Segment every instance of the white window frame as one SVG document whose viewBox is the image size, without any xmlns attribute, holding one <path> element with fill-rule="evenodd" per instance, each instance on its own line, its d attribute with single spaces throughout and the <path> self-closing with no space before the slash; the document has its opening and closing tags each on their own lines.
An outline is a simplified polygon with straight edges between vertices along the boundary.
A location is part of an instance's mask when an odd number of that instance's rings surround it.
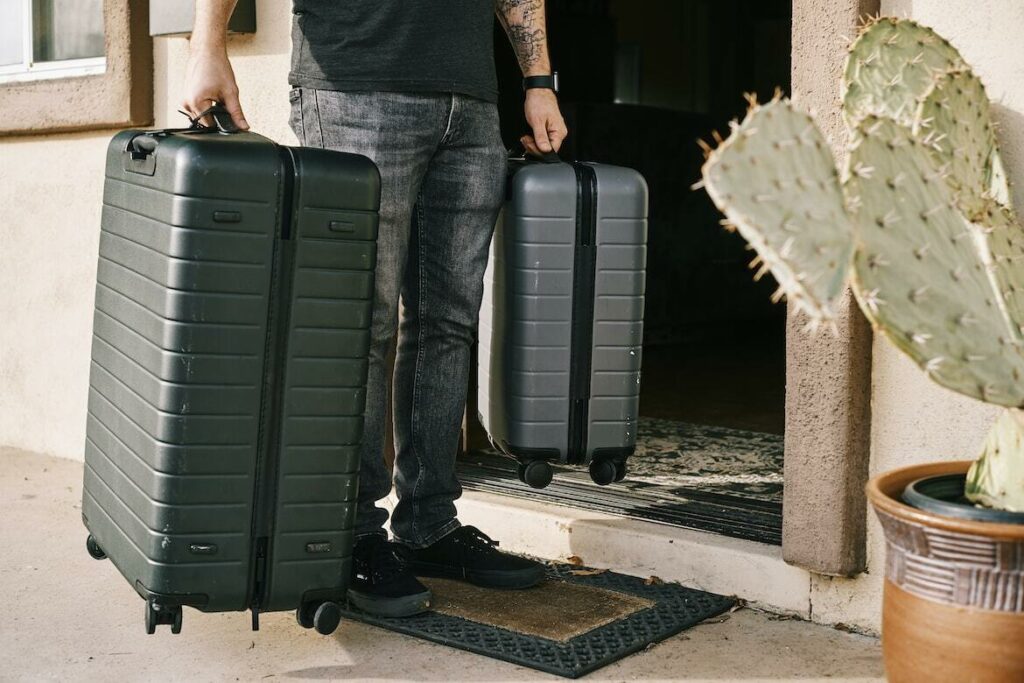
<svg viewBox="0 0 1024 683">
<path fill-rule="evenodd" d="M 41 62 L 35 62 L 33 58 L 34 51 L 33 32 L 33 0 L 22 0 L 23 7 L 22 36 L 23 55 L 20 63 L 0 67 L 0 83 L 22 82 L 103 74 L 106 69 L 106 56 L 89 58 Z"/>
</svg>

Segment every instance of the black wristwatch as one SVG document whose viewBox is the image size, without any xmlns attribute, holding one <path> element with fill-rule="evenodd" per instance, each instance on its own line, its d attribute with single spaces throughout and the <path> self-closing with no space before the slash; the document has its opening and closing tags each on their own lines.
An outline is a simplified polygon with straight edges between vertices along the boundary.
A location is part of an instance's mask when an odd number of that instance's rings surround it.
<svg viewBox="0 0 1024 683">
<path fill-rule="evenodd" d="M 522 86 L 524 91 L 535 88 L 549 89 L 557 94 L 559 91 L 559 76 L 557 70 L 549 75 L 542 75 L 528 76 L 523 78 Z"/>
</svg>

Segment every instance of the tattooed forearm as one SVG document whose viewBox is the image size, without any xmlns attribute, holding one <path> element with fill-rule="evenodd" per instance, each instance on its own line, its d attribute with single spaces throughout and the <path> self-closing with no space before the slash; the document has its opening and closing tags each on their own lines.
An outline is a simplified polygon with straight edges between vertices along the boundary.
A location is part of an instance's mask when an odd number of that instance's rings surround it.
<svg viewBox="0 0 1024 683">
<path fill-rule="evenodd" d="M 550 72 L 545 25 L 545 0 L 496 0 L 496 13 L 504 28 L 515 51 L 523 73 L 527 75 Z"/>
</svg>

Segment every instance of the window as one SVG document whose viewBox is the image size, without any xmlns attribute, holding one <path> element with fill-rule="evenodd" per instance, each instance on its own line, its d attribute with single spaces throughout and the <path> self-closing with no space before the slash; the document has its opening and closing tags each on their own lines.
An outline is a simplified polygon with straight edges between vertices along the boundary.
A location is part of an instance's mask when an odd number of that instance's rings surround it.
<svg viewBox="0 0 1024 683">
<path fill-rule="evenodd" d="M 0 0 L 0 67 L 0 82 L 20 81 L 103 73 L 105 66 L 105 60 L 103 0 Z"/>
</svg>

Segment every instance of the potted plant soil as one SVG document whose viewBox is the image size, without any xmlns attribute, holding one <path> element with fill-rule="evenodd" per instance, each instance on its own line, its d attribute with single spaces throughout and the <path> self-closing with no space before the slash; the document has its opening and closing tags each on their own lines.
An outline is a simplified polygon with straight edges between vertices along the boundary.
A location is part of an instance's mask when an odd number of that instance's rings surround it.
<svg viewBox="0 0 1024 683">
<path fill-rule="evenodd" d="M 936 383 L 977 400 L 1005 407 L 974 462 L 942 462 L 904 468 L 875 477 L 866 488 L 887 540 L 882 633 L 886 671 L 891 681 L 1024 681 L 1024 411 L 1024 234 L 1013 208 L 983 85 L 951 44 L 931 30 L 906 19 L 871 19 L 851 46 L 843 78 L 843 113 L 849 132 L 848 159 L 840 172 L 814 119 L 779 97 L 761 107 L 752 100 L 747 116 L 715 150 L 708 148 L 702 183 L 728 221 L 751 244 L 763 272 L 771 271 L 793 310 L 806 315 L 812 328 L 833 325 L 835 303 L 849 285 L 873 328 L 915 361 Z"/>
</svg>

